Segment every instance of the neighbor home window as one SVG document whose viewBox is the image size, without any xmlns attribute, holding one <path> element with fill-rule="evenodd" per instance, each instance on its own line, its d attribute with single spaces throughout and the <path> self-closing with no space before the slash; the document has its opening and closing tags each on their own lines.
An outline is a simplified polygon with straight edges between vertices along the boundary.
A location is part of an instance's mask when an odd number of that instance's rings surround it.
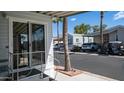
<svg viewBox="0 0 124 93">
<path fill-rule="evenodd" d="M 79 42 L 79 39 L 77 37 L 76 42 Z"/>
</svg>

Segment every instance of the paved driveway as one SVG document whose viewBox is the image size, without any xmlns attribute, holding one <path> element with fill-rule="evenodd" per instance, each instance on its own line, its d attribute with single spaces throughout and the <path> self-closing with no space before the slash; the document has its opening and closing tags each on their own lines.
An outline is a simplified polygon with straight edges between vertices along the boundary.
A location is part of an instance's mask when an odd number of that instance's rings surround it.
<svg viewBox="0 0 124 93">
<path fill-rule="evenodd" d="M 124 57 L 109 56 L 105 56 L 92 54 L 70 54 L 70 56 L 72 67 L 78 69 L 89 72 L 100 75 L 111 78 L 119 80 L 124 80 Z M 55 53 L 55 58 L 59 59 L 61 63 L 60 63 L 63 67 L 64 63 L 64 57 L 63 53 Z"/>
</svg>

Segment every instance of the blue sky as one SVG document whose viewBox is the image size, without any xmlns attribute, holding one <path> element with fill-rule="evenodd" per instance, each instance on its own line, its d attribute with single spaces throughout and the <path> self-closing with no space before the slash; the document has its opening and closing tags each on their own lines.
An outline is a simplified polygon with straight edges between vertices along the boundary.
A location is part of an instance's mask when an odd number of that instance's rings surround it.
<svg viewBox="0 0 124 93">
<path fill-rule="evenodd" d="M 100 13 L 97 11 L 91 11 L 93 12 L 88 12 L 79 14 L 72 16 L 68 17 L 68 31 L 69 33 L 73 33 L 74 32 L 74 28 L 75 26 L 83 23 L 88 24 L 92 26 L 95 25 L 99 25 L 100 17 Z M 107 28 L 112 27 L 118 25 L 124 25 L 124 12 L 120 11 L 122 12 L 118 11 L 108 11 L 104 13 L 104 18 L 103 23 L 107 25 L 109 27 Z M 53 36 L 56 36 L 57 31 L 56 29 L 56 25 L 57 24 L 53 23 Z M 59 32 L 62 33 L 62 23 L 60 23 L 59 28 Z"/>
</svg>

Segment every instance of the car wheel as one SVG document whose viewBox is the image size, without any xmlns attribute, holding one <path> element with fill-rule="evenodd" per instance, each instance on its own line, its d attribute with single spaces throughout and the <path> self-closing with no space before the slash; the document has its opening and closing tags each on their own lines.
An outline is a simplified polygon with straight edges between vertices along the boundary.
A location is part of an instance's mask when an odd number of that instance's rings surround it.
<svg viewBox="0 0 124 93">
<path fill-rule="evenodd" d="M 122 56 L 122 53 L 120 51 L 118 55 L 121 56 Z"/>
<path fill-rule="evenodd" d="M 92 51 L 95 51 L 95 49 L 96 48 L 92 47 Z"/>
</svg>

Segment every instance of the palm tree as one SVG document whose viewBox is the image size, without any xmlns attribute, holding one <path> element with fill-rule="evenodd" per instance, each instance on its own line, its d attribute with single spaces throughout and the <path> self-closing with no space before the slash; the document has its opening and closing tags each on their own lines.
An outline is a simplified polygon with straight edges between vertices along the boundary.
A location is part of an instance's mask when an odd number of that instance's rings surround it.
<svg viewBox="0 0 124 93">
<path fill-rule="evenodd" d="M 99 25 L 95 25 L 91 27 L 93 30 L 93 32 L 100 32 L 100 26 Z M 105 24 L 102 25 L 102 30 L 105 30 L 107 27 L 107 25 Z"/>
<path fill-rule="evenodd" d="M 99 26 L 98 25 L 94 25 L 93 27 L 92 25 L 93 32 L 99 32 Z"/>
<path fill-rule="evenodd" d="M 74 33 L 80 33 L 80 26 L 78 25 L 77 24 L 74 28 Z"/>
<path fill-rule="evenodd" d="M 87 24 L 84 24 L 84 29 L 83 27 L 84 32 L 82 33 L 87 34 L 90 29 L 91 29 L 91 26 Z"/>
<path fill-rule="evenodd" d="M 71 66 L 69 54 L 68 49 L 68 36 L 67 27 L 68 27 L 67 23 L 68 25 L 67 21 L 67 17 L 64 17 L 63 20 L 63 36 L 64 50 L 64 54 L 65 58 L 64 56 L 65 60 L 65 71 L 71 71 Z"/>
<path fill-rule="evenodd" d="M 102 30 L 105 30 L 107 27 L 107 25 L 105 24 L 102 25 Z"/>
<path fill-rule="evenodd" d="M 91 29 L 90 25 L 86 24 L 80 24 L 82 25 L 78 25 L 74 27 L 74 33 L 81 34 L 85 34 L 89 32 L 87 31 Z"/>
<path fill-rule="evenodd" d="M 54 17 L 52 20 L 54 24 L 55 22 L 57 25 L 57 32 L 58 44 L 59 46 L 59 22 L 62 22 L 64 20 L 61 18 Z"/>
</svg>

